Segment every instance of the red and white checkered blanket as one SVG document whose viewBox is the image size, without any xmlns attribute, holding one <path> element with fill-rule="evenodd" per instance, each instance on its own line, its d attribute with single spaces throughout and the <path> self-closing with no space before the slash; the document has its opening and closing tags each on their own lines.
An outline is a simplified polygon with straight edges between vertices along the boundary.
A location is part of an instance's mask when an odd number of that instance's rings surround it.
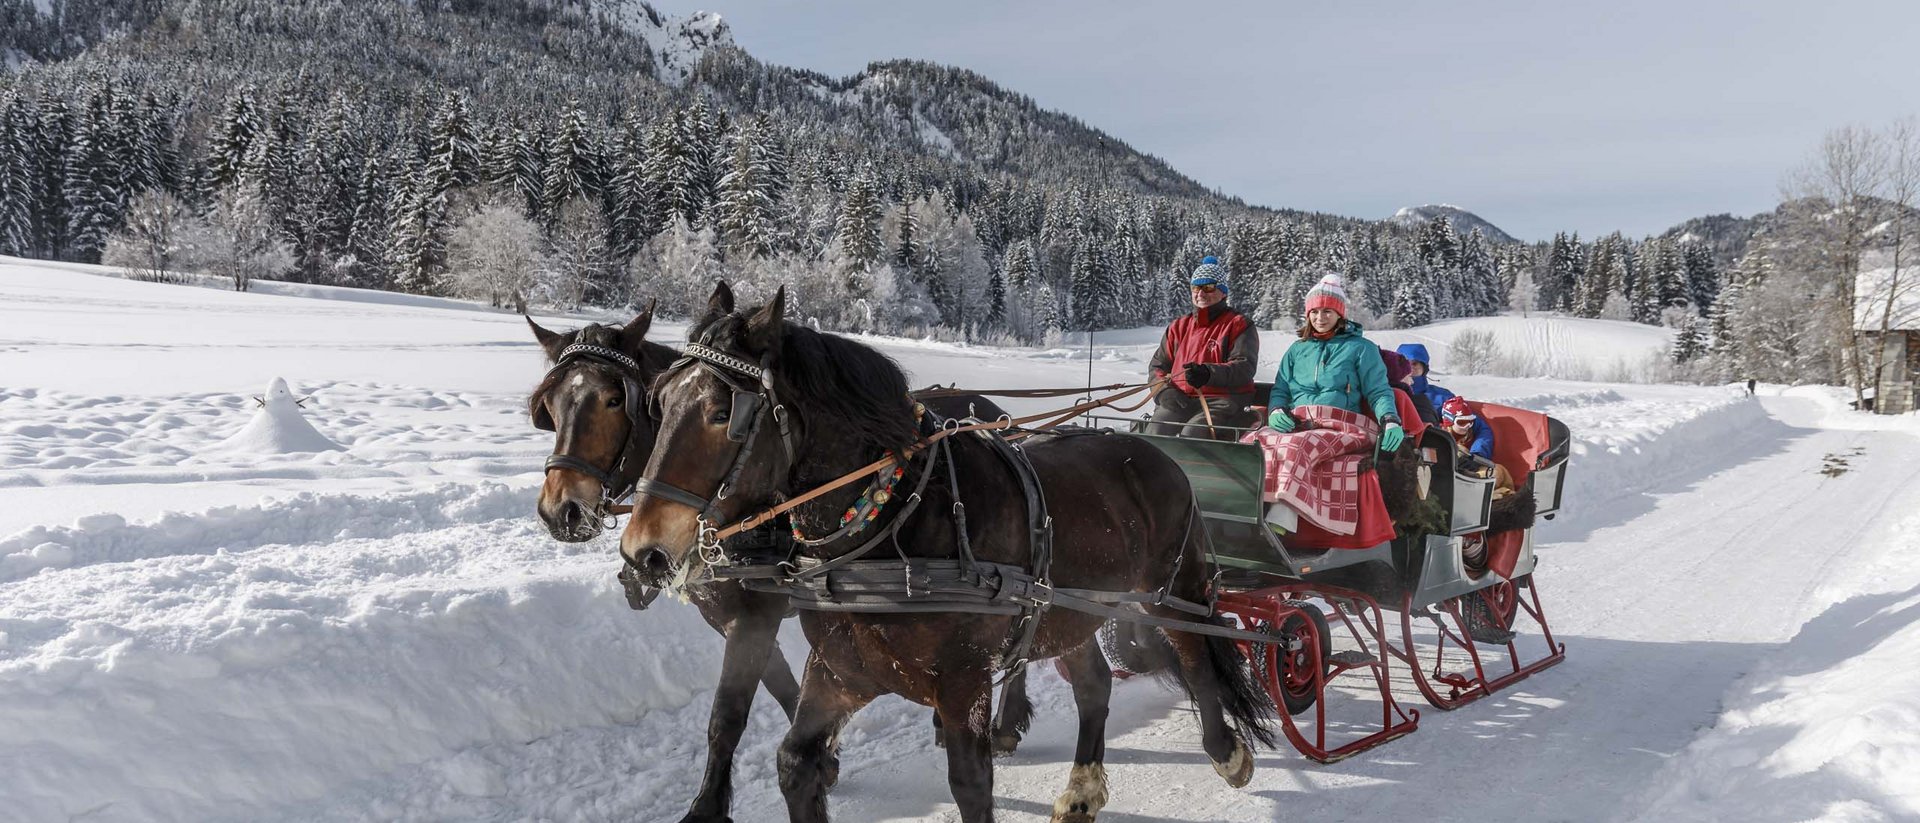
<svg viewBox="0 0 1920 823">
<path fill-rule="evenodd" d="M 1265 451 L 1263 474 L 1263 500 L 1286 504 L 1316 526 L 1334 534 L 1349 535 L 1356 531 L 1361 510 L 1360 465 L 1366 451 L 1378 443 L 1379 427 L 1371 418 L 1335 407 L 1317 405 L 1297 407 L 1290 412 L 1306 429 L 1285 433 L 1262 427 L 1242 437 L 1242 442 L 1258 442 Z"/>
</svg>

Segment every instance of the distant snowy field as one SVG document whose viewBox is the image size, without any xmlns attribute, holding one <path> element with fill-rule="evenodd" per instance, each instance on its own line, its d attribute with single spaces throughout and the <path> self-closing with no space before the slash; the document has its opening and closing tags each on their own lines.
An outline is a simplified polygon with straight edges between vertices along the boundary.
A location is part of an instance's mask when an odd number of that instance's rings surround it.
<svg viewBox="0 0 1920 823">
<path fill-rule="evenodd" d="M 572 546 L 550 541 L 532 511 L 549 436 L 526 425 L 524 398 L 545 364 L 520 317 L 452 301 L 267 283 L 252 293 L 124 281 L 69 265 L 0 260 L 0 820 L 676 820 L 697 781 L 720 642 L 690 608 L 671 603 L 633 614 L 616 589 L 613 539 Z M 1266 754 L 1249 789 L 1227 790 L 1197 753 L 1197 734 L 1181 701 L 1151 683 L 1121 683 L 1110 728 L 1111 820 L 1414 817 L 1425 819 L 1889 819 L 1920 816 L 1920 690 L 1909 661 L 1920 648 L 1919 550 L 1920 450 L 1912 425 L 1847 415 L 1829 390 L 1796 389 L 1753 400 L 1735 389 L 1447 376 L 1455 391 L 1552 412 L 1577 433 L 1567 511 L 1540 530 L 1544 594 L 1571 659 L 1510 693 L 1455 713 L 1426 712 L 1420 733 L 1361 758 L 1322 768 L 1284 750 Z M 919 708 L 884 700 L 862 713 L 844 735 L 845 775 L 832 800 L 839 820 L 951 819 L 942 765 Z M 1089 375 L 1084 348 L 1002 349 L 872 338 L 923 383 L 1010 387 L 1078 385 Z M 1659 350 L 1661 330 L 1599 321 L 1504 317 L 1372 335 L 1379 343 L 1426 342 L 1447 371 L 1443 342 L 1473 326 L 1598 374 L 1608 360 Z M 1071 743 L 1071 695 L 1043 669 L 1033 681 L 1042 717 L 1019 755 L 998 764 L 1002 820 L 1040 820 L 1064 782 Z M 771 757 L 785 720 L 762 699 L 736 770 L 736 820 L 783 817 Z M 1098 335 L 1091 370 L 1095 384 L 1138 380 L 1156 333 L 1144 330 Z M 291 453 L 300 441 L 262 435 L 257 417 L 289 414 L 339 450 Z M 1288 339 L 1264 334 L 1265 374 Z M 671 343 L 684 328 L 663 322 L 653 337 Z M 797 660 L 804 646 L 790 626 L 786 651 Z M 266 396 L 275 377 L 287 380 L 288 397 Z M 585 320 L 541 317 L 542 324 L 567 329 Z"/>
</svg>

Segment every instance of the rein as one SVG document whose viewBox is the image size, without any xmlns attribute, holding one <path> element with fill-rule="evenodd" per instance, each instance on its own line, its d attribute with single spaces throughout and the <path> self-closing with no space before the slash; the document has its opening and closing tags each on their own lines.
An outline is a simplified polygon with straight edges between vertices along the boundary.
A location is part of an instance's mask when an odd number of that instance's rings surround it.
<svg viewBox="0 0 1920 823">
<path fill-rule="evenodd" d="M 1004 417 L 995 420 L 969 424 L 946 426 L 904 449 L 901 457 L 908 459 L 956 434 L 978 431 L 993 431 L 1017 428 L 1036 421 L 1047 421 L 1040 425 L 1015 434 L 1019 436 L 1041 433 L 1095 408 L 1111 407 L 1122 412 L 1139 408 L 1145 401 L 1130 407 L 1118 406 L 1118 401 L 1142 392 L 1149 392 L 1165 384 L 1167 380 L 1163 378 L 1144 384 L 1119 384 L 1132 387 L 1120 392 L 1067 407 L 1016 418 Z M 901 458 L 888 455 L 825 484 L 747 517 L 737 523 L 718 529 L 702 537 L 717 542 L 757 527 L 776 517 L 834 490 L 891 467 Z M 1085 391 L 1081 388 L 1072 391 Z"/>
</svg>

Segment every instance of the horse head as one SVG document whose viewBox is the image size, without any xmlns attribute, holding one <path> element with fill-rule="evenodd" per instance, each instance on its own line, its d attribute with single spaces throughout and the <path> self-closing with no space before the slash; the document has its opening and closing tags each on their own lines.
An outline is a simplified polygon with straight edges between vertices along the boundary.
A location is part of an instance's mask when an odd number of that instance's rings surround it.
<svg viewBox="0 0 1920 823">
<path fill-rule="evenodd" d="M 528 414 L 536 427 L 556 434 L 537 509 L 555 539 L 573 543 L 588 540 L 602 532 L 609 505 L 628 490 L 651 454 L 657 430 L 644 405 L 646 385 L 673 355 L 672 350 L 643 340 L 654 314 L 652 305 L 624 326 L 594 324 L 566 333 L 552 332 L 527 319 L 551 366 L 528 399 Z"/>
<path fill-rule="evenodd" d="M 877 457 L 881 451 L 902 449 L 916 437 L 904 376 L 893 362 L 873 349 L 785 322 L 785 288 L 759 308 L 736 311 L 732 291 L 724 282 L 716 287 L 705 313 L 690 329 L 686 355 L 656 379 L 651 400 L 659 416 L 659 443 L 637 485 L 633 513 L 622 536 L 622 556 L 646 579 L 663 582 L 674 576 L 709 532 Z M 790 515 L 799 527 L 818 509 L 812 503 Z"/>
</svg>

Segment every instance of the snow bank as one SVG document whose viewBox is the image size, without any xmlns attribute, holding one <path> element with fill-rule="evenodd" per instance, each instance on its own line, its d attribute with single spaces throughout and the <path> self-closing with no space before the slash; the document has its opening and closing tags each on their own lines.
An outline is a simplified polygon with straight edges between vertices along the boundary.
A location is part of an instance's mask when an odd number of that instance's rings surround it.
<svg viewBox="0 0 1920 823">
<path fill-rule="evenodd" d="M 1914 661 L 1920 658 L 1920 585 L 1905 590 L 1855 596 L 1806 624 L 1794 639 L 1728 692 L 1720 720 L 1684 752 L 1652 788 L 1639 818 L 1672 821 L 1711 821 L 1735 819 L 1868 821 L 1920 819 L 1920 677 L 1914 677 Z M 1909 517 L 1897 530 L 1920 535 L 1920 517 Z M 1910 561 L 1903 577 L 1912 578 Z"/>
<path fill-rule="evenodd" d="M 720 645 L 691 608 L 660 608 L 635 616 L 616 589 L 608 546 L 558 546 L 522 517 L 395 538 L 156 558 L 134 566 L 104 565 L 40 575 L 0 587 L 0 788 L 9 818 L 30 820 L 266 819 L 274 806 L 335 793 L 362 780 L 483 744 L 523 745 L 569 728 L 632 723 L 649 712 L 685 706 L 712 683 Z M 486 793 L 503 777 L 478 766 L 462 770 L 455 785 Z"/>
<path fill-rule="evenodd" d="M 0 540 L 0 581 L 17 580 L 50 568 L 66 568 L 186 554 L 209 554 L 250 549 L 273 544 L 302 545 L 356 538 L 381 538 L 448 526 L 532 515 L 537 490 L 494 484 L 442 483 L 420 491 L 374 495 L 308 493 L 264 504 L 218 507 L 195 513 L 171 512 L 151 522 L 132 524 L 119 515 L 106 513 L 83 517 L 72 526 L 35 526 Z"/>
</svg>

